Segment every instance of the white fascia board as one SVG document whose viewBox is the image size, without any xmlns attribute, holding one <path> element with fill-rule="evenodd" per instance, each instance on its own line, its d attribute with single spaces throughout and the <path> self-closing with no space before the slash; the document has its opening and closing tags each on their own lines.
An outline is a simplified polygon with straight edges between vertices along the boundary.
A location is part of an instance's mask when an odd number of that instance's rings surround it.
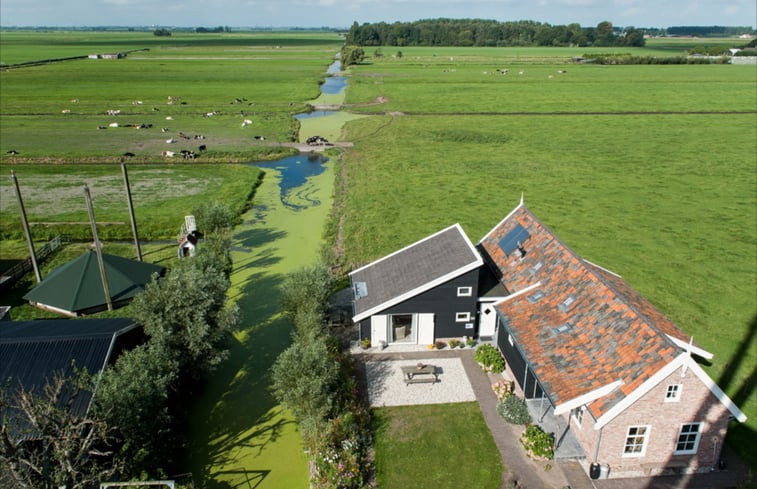
<svg viewBox="0 0 757 489">
<path fill-rule="evenodd" d="M 463 231 L 459 223 L 456 223 L 435 233 L 410 244 L 402 248 L 380 258 L 353 271 L 349 273 L 350 276 L 390 258 L 435 237 L 453 228 L 457 228 L 460 233 L 473 251 L 476 256 L 480 258 L 479 254 L 475 249 L 466 235 Z"/>
<path fill-rule="evenodd" d="M 623 278 L 618 274 L 606 268 L 596 264 L 588 260 L 584 259 L 583 260 L 583 261 L 594 267 L 598 268 L 606 272 L 619 278 Z"/>
<path fill-rule="evenodd" d="M 477 303 L 490 303 L 494 304 L 500 302 L 504 300 L 510 296 L 493 296 L 491 297 L 480 297 L 477 299 Z"/>
<path fill-rule="evenodd" d="M 679 347 L 685 350 L 690 350 L 694 354 L 708 360 L 710 360 L 715 356 L 709 352 L 694 345 L 679 339 L 667 334 L 667 338 L 669 339 Z"/>
<path fill-rule="evenodd" d="M 601 387 L 582 395 L 555 406 L 554 413 L 555 415 L 559 415 L 581 406 L 587 404 L 607 395 L 624 383 L 621 379 Z"/>
<path fill-rule="evenodd" d="M 521 207 L 524 206 L 522 198 L 520 203 L 509 213 L 483 237 L 479 240 L 479 244 L 487 238 L 506 221 Z"/>
<path fill-rule="evenodd" d="M 458 276 L 475 269 L 483 265 L 483 260 L 479 257 L 476 261 L 436 279 L 385 302 L 367 310 L 357 315 L 352 318 L 353 322 L 358 322 L 374 314 L 404 301 L 433 288 Z"/>
<path fill-rule="evenodd" d="M 517 291 L 510 295 L 494 302 L 495 307 L 505 302 L 515 298 L 528 292 L 540 286 L 541 286 L 541 282 L 536 282 L 536 283 Z"/>
<path fill-rule="evenodd" d="M 691 357 L 687 355 L 687 366 L 710 390 L 721 403 L 724 404 L 734 417 L 737 420 L 742 423 L 746 421 L 747 417 L 738 407 L 695 361 Z"/>
<path fill-rule="evenodd" d="M 683 352 L 653 375 L 623 399 L 601 416 L 597 420 L 594 425 L 594 430 L 599 430 L 611 421 L 671 374 L 677 369 L 685 364 L 689 357 L 688 353 Z"/>
</svg>

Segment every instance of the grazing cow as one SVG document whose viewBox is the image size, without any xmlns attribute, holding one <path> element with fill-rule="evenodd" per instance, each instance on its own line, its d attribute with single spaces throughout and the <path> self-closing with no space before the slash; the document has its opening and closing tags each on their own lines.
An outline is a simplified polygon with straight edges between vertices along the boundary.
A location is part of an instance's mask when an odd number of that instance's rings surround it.
<svg viewBox="0 0 757 489">
<path fill-rule="evenodd" d="M 209 112 L 204 115 L 204 117 L 208 118 L 212 117 L 217 114 L 216 113 L 214 110 L 213 112 Z"/>
<path fill-rule="evenodd" d="M 177 141 L 173 139 L 168 139 L 167 138 L 166 143 L 171 144 L 175 143 Z"/>
<path fill-rule="evenodd" d="M 14 150 L 10 150 L 6 152 L 8 154 L 13 156 L 14 155 L 18 155 L 18 151 Z"/>
<path fill-rule="evenodd" d="M 140 100 L 132 102 L 133 105 L 141 105 L 144 103 Z"/>
<path fill-rule="evenodd" d="M 522 70 L 518 72 L 519 75 L 523 75 L 524 74 L 524 70 L 523 72 Z"/>
<path fill-rule="evenodd" d="M 566 70 L 558 70 L 559 75 L 560 74 L 562 74 L 566 73 Z"/>
<path fill-rule="evenodd" d="M 169 129 L 165 127 L 160 130 L 164 133 L 165 133 L 169 131 Z"/>
<path fill-rule="evenodd" d="M 202 140 L 206 139 L 204 135 L 194 135 L 194 139 L 197 140 Z"/>
<path fill-rule="evenodd" d="M 160 110 L 156 107 L 154 107 L 153 106 L 152 111 L 156 112 Z"/>
<path fill-rule="evenodd" d="M 126 152 L 122 155 L 125 157 L 134 157 L 135 155 L 134 153 L 130 152 Z"/>
<path fill-rule="evenodd" d="M 70 102 L 73 103 L 78 103 L 79 101 L 79 99 L 77 98 L 73 99 L 71 99 Z"/>
<path fill-rule="evenodd" d="M 61 112 L 65 114 L 68 114 L 72 111 L 69 109 L 63 109 Z"/>
<path fill-rule="evenodd" d="M 198 150 L 201 151 L 201 152 L 206 150 L 207 149 L 206 145 L 203 144 L 198 147 Z"/>
<path fill-rule="evenodd" d="M 261 135 L 257 135 L 253 137 L 255 138 L 253 139 L 261 141 L 265 141 L 265 137 Z"/>
<path fill-rule="evenodd" d="M 549 80 L 550 79 L 554 78 L 553 75 L 548 75 Z"/>
<path fill-rule="evenodd" d="M 248 125 L 252 124 L 252 121 L 248 119 L 245 119 L 242 124 L 242 127 L 244 127 Z"/>
<path fill-rule="evenodd" d="M 109 124 L 109 127 L 119 127 L 119 124 L 115 122 Z"/>
<path fill-rule="evenodd" d="M 113 116 L 121 113 L 121 110 L 117 109 L 110 109 L 108 110 L 107 111 L 107 115 Z"/>
<path fill-rule="evenodd" d="M 195 158 L 197 155 L 193 151 L 185 150 L 181 150 L 180 152 L 183 156 L 184 159 L 195 159 Z"/>
<path fill-rule="evenodd" d="M 163 157 L 167 158 L 174 157 L 175 153 L 176 152 L 170 151 L 163 151 L 162 154 Z"/>
<path fill-rule="evenodd" d="M 323 137 L 319 136 L 316 135 L 309 138 L 306 141 L 307 144 L 312 146 L 313 145 L 324 145 L 329 143 L 327 139 Z"/>
<path fill-rule="evenodd" d="M 168 121 L 174 120 L 172 116 L 168 116 L 164 119 L 166 120 L 170 120 Z"/>
<path fill-rule="evenodd" d="M 107 127 L 102 125 L 98 125 L 97 129 L 99 130 L 103 130 L 108 128 Z"/>
</svg>

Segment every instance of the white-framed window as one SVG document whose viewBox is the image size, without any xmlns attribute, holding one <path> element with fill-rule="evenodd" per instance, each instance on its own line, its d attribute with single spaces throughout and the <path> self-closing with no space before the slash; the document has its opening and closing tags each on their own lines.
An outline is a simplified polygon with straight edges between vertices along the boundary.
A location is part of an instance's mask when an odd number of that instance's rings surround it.
<svg viewBox="0 0 757 489">
<path fill-rule="evenodd" d="M 457 288 L 457 296 L 460 297 L 468 297 L 472 296 L 472 287 L 470 286 L 463 286 Z"/>
<path fill-rule="evenodd" d="M 681 388 L 681 384 L 672 384 L 667 386 L 665 398 L 665 402 L 678 402 L 680 399 Z"/>
<path fill-rule="evenodd" d="M 471 316 L 471 312 L 457 312 L 456 315 L 456 322 L 466 322 L 470 321 Z"/>
<path fill-rule="evenodd" d="M 581 426 L 585 408 L 584 406 L 580 406 L 579 408 L 574 409 L 573 413 L 573 417 L 575 421 L 578 426 Z"/>
<path fill-rule="evenodd" d="M 674 454 L 691 454 L 696 453 L 700 436 L 700 431 L 701 423 L 688 423 L 682 425 L 676 443 Z"/>
<path fill-rule="evenodd" d="M 648 425 L 641 425 L 637 426 L 629 426 L 623 450 L 623 457 L 639 457 L 644 456 L 650 428 Z"/>
</svg>

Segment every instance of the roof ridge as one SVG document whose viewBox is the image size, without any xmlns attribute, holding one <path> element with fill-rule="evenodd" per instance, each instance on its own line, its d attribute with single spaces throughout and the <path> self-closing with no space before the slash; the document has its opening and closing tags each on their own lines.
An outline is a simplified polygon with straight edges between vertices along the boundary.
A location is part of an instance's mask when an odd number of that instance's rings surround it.
<svg viewBox="0 0 757 489">
<path fill-rule="evenodd" d="M 80 267 L 80 273 L 73 293 L 71 302 L 67 306 L 69 311 L 74 311 L 78 302 L 78 299 L 83 290 L 84 279 L 86 276 L 87 270 L 90 265 L 92 255 L 96 252 L 90 249 L 87 253 L 78 258 L 84 260 L 84 266 Z M 73 261 L 68 263 L 74 263 L 78 260 L 71 260 Z M 103 290 L 103 299 L 105 294 Z"/>
</svg>

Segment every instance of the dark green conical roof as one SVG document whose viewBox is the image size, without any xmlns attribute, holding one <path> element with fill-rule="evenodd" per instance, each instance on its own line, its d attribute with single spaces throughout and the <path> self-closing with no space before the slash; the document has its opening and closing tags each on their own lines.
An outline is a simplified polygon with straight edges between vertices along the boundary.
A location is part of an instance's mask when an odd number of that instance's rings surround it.
<svg viewBox="0 0 757 489">
<path fill-rule="evenodd" d="M 106 304 L 106 302 L 95 251 L 90 251 L 81 256 L 56 269 L 23 298 L 29 301 L 74 313 L 95 309 Z M 103 260 L 112 302 L 118 302 L 133 298 L 151 279 L 153 273 L 162 274 L 166 268 L 162 266 L 138 261 L 104 253 Z"/>
</svg>

